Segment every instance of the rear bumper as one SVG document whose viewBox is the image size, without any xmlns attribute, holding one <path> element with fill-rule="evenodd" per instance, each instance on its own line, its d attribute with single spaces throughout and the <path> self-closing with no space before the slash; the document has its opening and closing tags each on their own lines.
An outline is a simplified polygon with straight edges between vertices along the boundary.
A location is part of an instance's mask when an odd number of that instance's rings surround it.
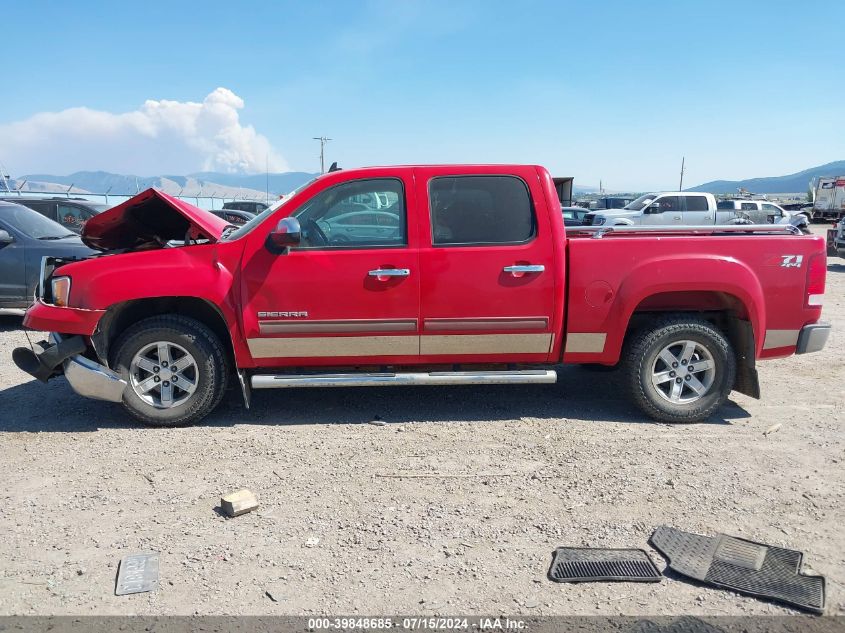
<svg viewBox="0 0 845 633">
<path fill-rule="evenodd" d="M 800 331 L 796 347 L 796 354 L 801 354 L 817 352 L 823 349 L 829 336 L 831 329 L 831 325 L 827 323 L 817 323 L 805 326 Z"/>
<path fill-rule="evenodd" d="M 18 348 L 13 351 L 13 360 L 20 369 L 45 382 L 51 377 L 63 372 L 74 391 L 81 396 L 113 402 L 121 402 L 126 383 L 120 376 L 108 368 L 93 361 L 82 355 L 87 347 L 83 339 L 78 336 L 63 338 L 60 334 L 51 333 L 49 343 L 37 345 L 36 350 L 25 348 Z"/>
</svg>

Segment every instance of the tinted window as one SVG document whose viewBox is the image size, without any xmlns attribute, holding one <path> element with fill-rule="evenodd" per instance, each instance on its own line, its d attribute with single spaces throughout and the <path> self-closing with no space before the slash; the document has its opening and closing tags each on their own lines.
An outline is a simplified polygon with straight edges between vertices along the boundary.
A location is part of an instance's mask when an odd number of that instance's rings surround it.
<svg viewBox="0 0 845 633">
<path fill-rule="evenodd" d="M 58 219 L 59 223 L 66 228 L 75 232 L 80 232 L 85 223 L 94 213 L 76 206 L 59 203 L 58 208 Z"/>
<path fill-rule="evenodd" d="M 432 180 L 429 187 L 430 209 L 434 245 L 467 244 L 512 244 L 525 242 L 532 238 L 535 232 L 534 214 L 530 196 L 526 185 L 522 180 L 511 176 L 464 176 L 460 177 L 440 177 Z"/>
<path fill-rule="evenodd" d="M 682 208 L 682 199 L 678 196 L 664 196 L 659 198 L 656 202 L 659 206 L 661 212 L 667 212 L 680 211 Z"/>
<path fill-rule="evenodd" d="M 406 214 L 402 182 L 396 179 L 372 179 L 347 182 L 328 189 L 307 202 L 294 216 L 299 220 L 302 230 L 301 248 L 363 247 L 396 246 L 406 245 Z"/>
<path fill-rule="evenodd" d="M 724 200 L 717 203 L 717 208 L 724 210 L 734 210 L 734 202 L 729 200 Z"/>
<path fill-rule="evenodd" d="M 686 207 L 687 211 L 708 211 L 709 209 L 707 198 L 703 196 L 687 196 L 686 199 Z"/>
</svg>

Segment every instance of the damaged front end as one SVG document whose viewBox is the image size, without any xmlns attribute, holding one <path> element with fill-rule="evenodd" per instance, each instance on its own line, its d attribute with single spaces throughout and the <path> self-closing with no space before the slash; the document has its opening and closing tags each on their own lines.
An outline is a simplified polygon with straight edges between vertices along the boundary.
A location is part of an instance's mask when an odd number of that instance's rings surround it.
<svg viewBox="0 0 845 633">
<path fill-rule="evenodd" d="M 92 293 L 90 283 L 102 283 L 103 267 L 111 267 L 112 257 L 125 253 L 156 250 L 217 242 L 228 225 L 223 220 L 204 210 L 154 189 L 149 189 L 87 221 L 80 236 L 86 245 L 103 253 L 85 261 L 47 257 L 43 258 L 34 302 L 25 315 L 24 326 L 38 331 L 50 333 L 48 339 L 29 348 L 21 347 L 13 351 L 13 360 L 20 369 L 44 382 L 54 376 L 64 374 L 75 392 L 82 396 L 120 403 L 127 382 L 108 367 L 101 330 L 103 318 L 111 304 L 109 295 Z M 116 274 L 107 283 L 120 284 Z"/>
<path fill-rule="evenodd" d="M 74 391 L 81 396 L 113 402 L 121 402 L 126 383 L 119 375 L 110 369 L 84 356 L 88 346 L 83 336 L 64 337 L 56 333 L 50 333 L 48 341 L 42 341 L 35 344 L 33 349 L 20 347 L 13 350 L 12 357 L 18 368 L 44 382 L 56 375 L 63 373 Z"/>
<path fill-rule="evenodd" d="M 35 343 L 32 348 L 20 347 L 13 350 L 12 359 L 18 368 L 45 383 L 54 376 L 64 374 L 74 391 L 82 396 L 120 403 L 126 384 L 115 372 L 87 357 L 89 346 L 85 336 L 52 332 L 46 340 Z M 49 320 L 60 331 L 72 330 L 79 323 L 73 321 L 73 317 L 87 319 L 96 318 L 100 315 L 95 311 L 67 308 L 57 298 L 50 282 L 54 273 L 63 266 L 81 260 L 61 258 L 43 257 L 35 295 L 35 306 L 58 314 Z"/>
</svg>

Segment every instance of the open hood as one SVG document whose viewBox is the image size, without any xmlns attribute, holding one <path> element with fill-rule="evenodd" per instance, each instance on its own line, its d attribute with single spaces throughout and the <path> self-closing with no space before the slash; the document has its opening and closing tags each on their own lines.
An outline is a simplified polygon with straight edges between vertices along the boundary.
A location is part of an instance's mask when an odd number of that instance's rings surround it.
<svg viewBox="0 0 845 633">
<path fill-rule="evenodd" d="M 144 250 L 164 247 L 168 241 L 184 239 L 217 241 L 227 225 L 225 221 L 211 213 L 154 189 L 150 188 L 122 203 L 90 219 L 85 223 L 81 235 L 82 241 L 91 248 L 103 251 L 112 250 Z"/>
</svg>

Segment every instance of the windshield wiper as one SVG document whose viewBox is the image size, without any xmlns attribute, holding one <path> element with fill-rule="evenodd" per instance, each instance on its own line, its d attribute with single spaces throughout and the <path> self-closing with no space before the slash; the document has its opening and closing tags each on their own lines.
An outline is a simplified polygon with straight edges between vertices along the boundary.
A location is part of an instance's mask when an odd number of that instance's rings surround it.
<svg viewBox="0 0 845 633">
<path fill-rule="evenodd" d="M 69 237 L 73 237 L 76 235 L 73 233 L 69 233 L 64 235 L 58 236 L 46 236 L 37 238 L 37 239 L 42 240 L 56 240 L 65 239 Z"/>
</svg>

